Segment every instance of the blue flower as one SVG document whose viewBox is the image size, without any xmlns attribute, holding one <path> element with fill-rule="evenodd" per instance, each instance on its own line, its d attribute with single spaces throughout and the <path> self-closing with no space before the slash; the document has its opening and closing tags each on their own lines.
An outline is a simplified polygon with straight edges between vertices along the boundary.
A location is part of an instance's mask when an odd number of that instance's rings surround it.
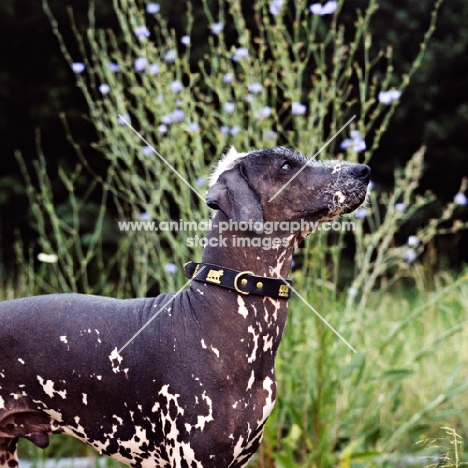
<svg viewBox="0 0 468 468">
<path fill-rule="evenodd" d="M 223 108 L 224 112 L 225 112 L 229 114 L 233 113 L 235 109 L 235 103 L 231 102 L 227 102 L 223 104 Z"/>
<path fill-rule="evenodd" d="M 417 252 L 412 248 L 407 248 L 403 254 L 403 261 L 406 263 L 412 263 L 417 257 Z"/>
<path fill-rule="evenodd" d="M 137 36 L 139 40 L 143 40 L 150 36 L 150 32 L 147 27 L 143 25 L 144 26 L 139 26 L 134 29 L 134 32 L 136 36 Z"/>
<path fill-rule="evenodd" d="M 458 205 L 463 206 L 468 204 L 468 200 L 465 194 L 461 192 L 460 192 L 456 194 L 454 198 L 454 202 Z"/>
<path fill-rule="evenodd" d="M 195 186 L 199 188 L 203 187 L 205 185 L 206 179 L 203 177 L 198 177 L 195 182 Z"/>
<path fill-rule="evenodd" d="M 120 67 L 117 63 L 113 62 L 109 62 L 107 67 L 109 68 L 107 69 L 113 73 L 116 73 L 120 71 Z"/>
<path fill-rule="evenodd" d="M 134 62 L 134 67 L 136 71 L 144 71 L 146 68 L 148 64 L 148 62 L 147 58 L 143 57 L 138 57 Z"/>
<path fill-rule="evenodd" d="M 198 123 L 196 122 L 192 122 L 188 123 L 186 128 L 188 132 L 198 132 L 200 128 Z"/>
<path fill-rule="evenodd" d="M 130 122 L 130 116 L 128 113 L 124 113 L 118 116 L 118 124 L 121 125 L 127 125 L 127 122 Z"/>
<path fill-rule="evenodd" d="M 211 33 L 214 35 L 218 35 L 222 32 L 224 28 L 224 24 L 220 22 L 216 22 L 218 23 L 214 23 L 211 27 Z"/>
<path fill-rule="evenodd" d="M 338 2 L 336 1 L 327 1 L 323 6 L 322 11 L 322 15 L 331 14 L 335 12 L 338 7 Z"/>
<path fill-rule="evenodd" d="M 104 94 L 104 95 L 109 93 L 111 89 L 109 85 L 105 83 L 102 84 L 98 87 L 100 88 L 98 88 L 101 93 Z"/>
<path fill-rule="evenodd" d="M 181 122 L 185 117 L 185 112 L 179 109 L 177 109 L 172 112 L 173 117 L 173 121 L 176 122 Z"/>
<path fill-rule="evenodd" d="M 321 16 L 334 13 L 336 10 L 338 6 L 338 2 L 330 0 L 323 5 L 319 3 L 315 3 L 311 5 L 309 9 L 312 14 L 315 14 Z"/>
<path fill-rule="evenodd" d="M 173 123 L 174 122 L 173 118 L 173 114 L 171 113 L 167 114 L 166 114 L 161 117 L 161 120 L 164 124 L 169 125 Z"/>
<path fill-rule="evenodd" d="M 220 132 L 225 135 L 231 134 L 229 135 L 235 136 L 240 133 L 241 130 L 240 129 L 238 126 L 234 126 L 231 128 L 227 126 L 224 125 L 220 127 Z"/>
<path fill-rule="evenodd" d="M 278 15 L 281 11 L 282 6 L 283 8 L 284 1 L 285 0 L 272 0 L 270 3 L 269 8 L 269 12 L 273 15 Z"/>
<path fill-rule="evenodd" d="M 179 109 L 175 109 L 174 111 L 162 116 L 161 120 L 164 124 L 169 125 L 177 122 L 181 122 L 185 117 L 185 113 L 183 110 Z"/>
<path fill-rule="evenodd" d="M 359 130 L 351 130 L 350 133 L 351 137 L 353 140 L 357 140 L 362 139 L 362 138 L 361 134 Z"/>
<path fill-rule="evenodd" d="M 147 221 L 151 220 L 151 216 L 146 212 L 141 212 L 139 216 L 139 220 L 143 221 Z"/>
<path fill-rule="evenodd" d="M 171 49 L 173 50 L 169 50 L 164 53 L 164 59 L 167 63 L 171 63 L 175 62 L 177 56 L 176 51 L 176 50 Z"/>
<path fill-rule="evenodd" d="M 170 87 L 171 91 L 175 94 L 179 93 L 183 88 L 183 86 L 181 82 L 177 80 L 170 82 Z"/>
<path fill-rule="evenodd" d="M 232 55 L 232 60 L 236 62 L 243 59 L 247 58 L 249 55 L 248 49 L 245 47 L 238 47 L 234 52 L 233 57 Z"/>
<path fill-rule="evenodd" d="M 156 75 L 160 73 L 160 66 L 157 64 L 150 64 L 148 68 L 148 74 L 151 75 Z"/>
<path fill-rule="evenodd" d="M 152 147 L 148 145 L 146 145 L 142 147 L 142 152 L 145 156 L 149 156 L 153 154 L 154 152 Z"/>
<path fill-rule="evenodd" d="M 233 82 L 234 78 L 233 74 L 229 72 L 227 73 L 225 73 L 223 77 L 223 82 L 229 84 Z"/>
<path fill-rule="evenodd" d="M 310 5 L 309 9 L 312 14 L 321 15 L 322 15 L 322 5 L 319 3 L 315 3 L 311 5 Z"/>
<path fill-rule="evenodd" d="M 272 112 L 272 108 L 268 106 L 264 106 L 256 115 L 257 119 L 262 120 L 270 116 Z"/>
<path fill-rule="evenodd" d="M 366 148 L 366 144 L 359 131 L 357 130 L 353 130 L 350 132 L 351 138 L 344 139 L 340 145 L 341 149 L 345 150 L 352 147 L 354 151 L 358 153 L 364 151 Z"/>
<path fill-rule="evenodd" d="M 367 213 L 366 209 L 362 208 L 358 208 L 354 213 L 354 217 L 358 219 L 362 219 L 366 218 L 367 214 Z"/>
<path fill-rule="evenodd" d="M 297 102 L 293 102 L 292 105 L 292 114 L 297 115 L 302 115 L 306 113 L 307 107 L 301 103 Z"/>
<path fill-rule="evenodd" d="M 358 154 L 366 149 L 366 144 L 364 140 L 362 139 L 360 140 L 352 140 L 354 141 L 353 145 L 354 149 Z"/>
<path fill-rule="evenodd" d="M 383 91 L 379 92 L 378 97 L 379 102 L 380 102 L 386 105 L 390 105 L 393 101 L 397 101 L 400 97 L 402 93 L 400 90 L 389 90 L 387 91 Z"/>
<path fill-rule="evenodd" d="M 164 270 L 168 273 L 171 274 L 175 274 L 178 270 L 178 266 L 173 263 L 168 263 L 164 266 Z"/>
<path fill-rule="evenodd" d="M 156 3 L 149 3 L 146 8 L 146 12 L 150 14 L 154 14 L 159 13 L 160 9 L 160 4 Z"/>
<path fill-rule="evenodd" d="M 417 247 L 420 245 L 420 241 L 417 237 L 412 235 L 413 236 L 409 236 L 407 240 L 407 245 L 411 247 Z"/>
<path fill-rule="evenodd" d="M 182 36 L 180 40 L 182 44 L 186 45 L 187 46 L 191 44 L 191 40 L 190 36 L 186 35 Z"/>
<path fill-rule="evenodd" d="M 349 289 L 348 287 L 347 293 L 348 297 L 353 298 L 357 296 L 358 294 L 358 290 L 356 288 L 352 287 L 350 287 Z"/>
<path fill-rule="evenodd" d="M 277 137 L 277 132 L 276 132 L 272 130 L 266 130 L 264 133 L 264 138 L 268 140 L 275 140 Z"/>
<path fill-rule="evenodd" d="M 78 74 L 82 73 L 85 69 L 86 67 L 84 63 L 80 62 L 76 62 L 72 63 L 72 71 L 77 74 Z"/>
<path fill-rule="evenodd" d="M 395 206 L 395 210 L 398 212 L 403 212 L 405 211 L 407 207 L 405 203 L 396 203 Z"/>
<path fill-rule="evenodd" d="M 262 84 L 258 82 L 251 83 L 253 84 L 248 85 L 248 90 L 251 94 L 252 93 L 256 94 L 261 92 L 263 88 L 263 86 Z"/>
<path fill-rule="evenodd" d="M 168 127 L 166 125 L 162 124 L 160 124 L 157 128 L 159 132 L 159 133 L 164 134 L 166 134 L 168 130 Z"/>
</svg>

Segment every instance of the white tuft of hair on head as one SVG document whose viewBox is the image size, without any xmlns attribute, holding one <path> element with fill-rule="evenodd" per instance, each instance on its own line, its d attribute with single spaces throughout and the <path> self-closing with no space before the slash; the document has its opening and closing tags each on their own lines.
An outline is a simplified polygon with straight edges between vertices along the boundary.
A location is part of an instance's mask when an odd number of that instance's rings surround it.
<svg viewBox="0 0 468 468">
<path fill-rule="evenodd" d="M 220 175 L 224 172 L 233 168 L 239 164 L 240 160 L 250 153 L 238 153 L 236 149 L 232 146 L 229 150 L 219 161 L 215 167 L 210 177 L 209 182 L 209 187 L 213 186 L 217 181 Z"/>
</svg>

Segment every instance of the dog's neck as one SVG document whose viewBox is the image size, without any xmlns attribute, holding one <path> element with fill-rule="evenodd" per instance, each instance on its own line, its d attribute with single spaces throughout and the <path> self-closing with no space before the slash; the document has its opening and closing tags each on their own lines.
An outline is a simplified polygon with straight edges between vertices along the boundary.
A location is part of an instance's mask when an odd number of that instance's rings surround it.
<svg viewBox="0 0 468 468">
<path fill-rule="evenodd" d="M 220 320 L 211 320 L 210 324 L 223 323 L 223 326 L 216 330 L 216 335 L 224 338 L 225 342 L 231 342 L 244 347 L 243 355 L 251 356 L 254 351 L 259 353 L 258 359 L 249 364 L 247 361 L 237 366 L 239 375 L 250 376 L 253 367 L 262 367 L 266 373 L 273 372 L 274 360 L 283 332 L 287 316 L 288 301 L 284 299 L 252 294 L 246 296 L 239 294 L 232 301 L 232 292 L 214 285 L 205 285 L 210 288 L 218 288 L 210 300 L 212 313 L 222 316 L 225 321 L 228 316 L 228 326 Z M 207 236 L 208 245 L 204 249 L 201 261 L 240 271 L 249 271 L 259 276 L 287 279 L 289 275 L 293 253 L 299 241 L 298 236 L 287 233 L 282 237 L 283 242 L 279 248 L 250 247 L 240 246 L 238 238 L 269 239 L 280 237 L 277 233 L 259 235 L 248 231 L 240 231 L 220 230 L 219 223 L 228 221 L 221 211 L 213 217 L 212 228 Z M 249 339 L 252 333 L 254 341 L 260 337 L 264 344 L 257 346 Z M 224 239 L 224 247 L 214 245 Z M 204 295 L 196 294 L 201 301 L 206 300 Z M 204 291 L 197 285 L 193 285 L 194 290 Z M 212 238 L 212 245 L 208 244 Z"/>
<path fill-rule="evenodd" d="M 212 221 L 212 228 L 207 236 L 208 243 L 204 249 L 202 258 L 203 262 L 216 264 L 228 268 L 241 271 L 252 271 L 255 275 L 278 278 L 288 278 L 291 266 L 292 256 L 300 240 L 298 235 L 285 232 L 277 232 L 257 234 L 248 230 L 232 230 L 220 228 L 220 223 L 228 223 L 229 221 L 222 212 L 217 212 Z M 274 239 L 278 245 L 274 246 Z"/>
</svg>

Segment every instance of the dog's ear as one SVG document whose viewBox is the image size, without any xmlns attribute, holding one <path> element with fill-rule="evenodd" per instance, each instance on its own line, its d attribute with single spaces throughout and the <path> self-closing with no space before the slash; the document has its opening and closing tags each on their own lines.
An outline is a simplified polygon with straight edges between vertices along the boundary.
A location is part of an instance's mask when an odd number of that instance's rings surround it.
<svg viewBox="0 0 468 468">
<path fill-rule="evenodd" d="M 209 207 L 213 209 L 222 211 L 228 218 L 238 223 L 251 221 L 258 224 L 263 225 L 263 211 L 260 199 L 249 184 L 246 176 L 242 170 L 241 163 L 235 167 L 222 173 L 219 177 L 216 183 L 213 184 L 208 191 L 206 202 Z"/>
</svg>

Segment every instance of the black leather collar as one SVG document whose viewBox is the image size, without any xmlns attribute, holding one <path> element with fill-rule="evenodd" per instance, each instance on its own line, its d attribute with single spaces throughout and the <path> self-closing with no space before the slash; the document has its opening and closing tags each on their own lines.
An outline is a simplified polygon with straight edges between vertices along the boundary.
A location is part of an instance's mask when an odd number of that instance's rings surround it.
<svg viewBox="0 0 468 468">
<path fill-rule="evenodd" d="M 245 295 L 252 294 L 282 299 L 289 299 L 291 294 L 289 284 L 293 283 L 290 279 L 285 281 L 276 278 L 257 276 L 252 271 L 239 271 L 208 263 L 201 263 L 189 262 L 184 265 L 185 276 L 194 280 L 215 285 L 236 291 L 241 294 Z"/>
</svg>

